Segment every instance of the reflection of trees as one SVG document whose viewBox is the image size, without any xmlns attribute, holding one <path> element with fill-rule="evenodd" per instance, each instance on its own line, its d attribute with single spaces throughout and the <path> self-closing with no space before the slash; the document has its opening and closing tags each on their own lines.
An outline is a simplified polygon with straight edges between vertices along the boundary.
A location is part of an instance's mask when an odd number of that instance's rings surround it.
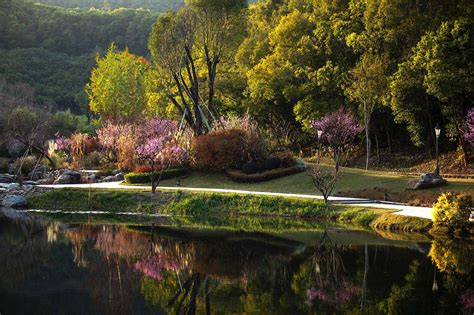
<svg viewBox="0 0 474 315">
<path fill-rule="evenodd" d="M 309 278 L 305 280 L 310 282 L 309 288 L 306 295 L 313 304 L 317 304 L 322 303 L 329 307 L 329 309 L 336 310 L 350 302 L 361 289 L 350 282 L 341 254 L 341 252 L 345 249 L 341 246 L 333 243 L 325 231 L 320 242 L 316 247 L 310 261 L 311 267 L 311 272 Z"/>
<path fill-rule="evenodd" d="M 450 273 L 470 274 L 474 263 L 474 247 L 472 243 L 464 242 L 460 240 L 445 238 L 435 238 L 432 243 L 432 245 L 428 255 L 440 271 Z"/>
<path fill-rule="evenodd" d="M 49 255 L 50 251 L 47 241 L 44 237 L 45 227 L 43 223 L 31 216 L 25 216 L 12 219 L 4 218 L 0 216 L 0 279 L 11 283 L 12 286 L 26 278 L 34 268 L 36 261 L 44 259 Z"/>
</svg>

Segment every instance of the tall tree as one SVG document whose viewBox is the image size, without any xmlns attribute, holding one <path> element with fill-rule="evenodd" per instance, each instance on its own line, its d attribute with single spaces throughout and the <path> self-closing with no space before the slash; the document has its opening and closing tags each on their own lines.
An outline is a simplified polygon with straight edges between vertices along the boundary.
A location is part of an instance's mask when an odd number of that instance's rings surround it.
<svg viewBox="0 0 474 315">
<path fill-rule="evenodd" d="M 357 64 L 350 72 L 350 79 L 348 87 L 346 89 L 346 93 L 350 99 L 356 102 L 360 105 L 360 110 L 363 114 L 366 142 L 366 169 L 368 169 L 370 160 L 371 149 L 370 128 L 372 114 L 377 106 L 382 104 L 382 100 L 387 88 L 387 80 L 384 71 L 384 61 L 379 57 L 368 54 L 364 54 L 361 59 Z"/>
<path fill-rule="evenodd" d="M 214 0 L 191 0 L 177 13 L 170 13 L 159 18 L 153 27 L 149 41 L 149 48 L 153 57 L 154 65 L 159 77 L 157 91 L 163 92 L 179 113 L 185 117 L 186 121 L 196 134 L 203 134 L 209 130 L 213 121 L 219 117 L 219 112 L 214 101 L 215 97 L 215 86 L 219 65 L 229 52 L 231 38 L 238 30 L 238 23 L 241 10 L 247 1 L 239 0 L 220 1 Z"/>
<path fill-rule="evenodd" d="M 97 57 L 97 66 L 92 70 L 90 82 L 86 85 L 86 91 L 89 98 L 91 111 L 101 115 L 102 117 L 116 119 L 134 120 L 144 114 L 146 108 L 145 79 L 145 74 L 148 67 L 148 63 L 144 58 L 138 57 L 130 53 L 126 50 L 118 53 L 112 43 L 107 53 L 103 58 Z"/>
</svg>

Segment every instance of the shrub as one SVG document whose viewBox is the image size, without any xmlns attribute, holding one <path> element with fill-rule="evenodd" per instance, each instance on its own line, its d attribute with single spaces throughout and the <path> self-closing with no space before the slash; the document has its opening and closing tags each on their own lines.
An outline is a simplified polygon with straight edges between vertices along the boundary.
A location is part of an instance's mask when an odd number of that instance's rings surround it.
<svg viewBox="0 0 474 315">
<path fill-rule="evenodd" d="M 240 171 L 234 170 L 228 170 L 226 173 L 230 179 L 236 182 L 247 183 L 251 183 L 262 182 L 287 176 L 291 175 L 305 171 L 305 167 L 302 165 L 295 165 L 288 168 L 281 168 L 268 171 L 260 173 L 252 174 L 246 174 Z"/>
<path fill-rule="evenodd" d="M 99 171 L 96 175 L 99 177 L 102 177 L 111 176 L 114 171 L 115 169 L 116 171 L 116 165 L 113 163 L 107 163 L 102 165 Z"/>
<path fill-rule="evenodd" d="M 296 159 L 291 151 L 283 151 L 275 154 L 275 157 L 279 159 L 282 167 L 284 168 L 292 166 L 296 163 Z"/>
<path fill-rule="evenodd" d="M 151 165 L 143 164 L 139 164 L 134 167 L 134 172 L 137 173 L 141 173 L 150 172 L 152 171 L 152 167 Z"/>
<path fill-rule="evenodd" d="M 147 172 L 143 173 L 130 173 L 125 175 L 125 182 L 128 184 L 145 184 L 150 183 L 150 179 L 152 175 L 150 172 Z M 184 169 L 169 169 L 164 171 L 161 178 L 162 180 L 167 179 L 174 178 L 186 175 L 188 170 Z M 159 177 L 161 172 L 159 171 L 158 171 L 153 174 L 155 178 Z"/>
<path fill-rule="evenodd" d="M 281 160 L 278 158 L 274 157 L 270 157 L 263 162 L 263 168 L 268 171 L 271 170 L 279 168 L 281 164 Z"/>
<path fill-rule="evenodd" d="M 7 158 L 0 158 L 0 173 L 7 173 L 9 168 L 9 159 Z"/>
<path fill-rule="evenodd" d="M 83 167 L 84 161 L 84 157 L 88 154 L 93 152 L 97 150 L 98 146 L 96 138 L 87 134 L 75 133 L 69 139 L 69 147 L 70 153 L 73 159 L 72 167 L 77 168 Z"/>
<path fill-rule="evenodd" d="M 473 204 L 472 199 L 468 194 L 462 194 L 458 195 L 450 193 L 446 193 L 441 195 L 433 208 L 433 224 L 435 228 L 444 227 L 450 229 L 448 230 L 465 229 L 469 224 L 469 220 L 471 212 L 470 208 Z"/>
<path fill-rule="evenodd" d="M 34 156 L 28 156 L 23 159 L 24 158 L 19 158 L 15 160 L 14 164 L 14 168 L 16 172 L 18 172 L 20 168 L 20 164 L 21 166 L 21 170 L 22 174 L 27 174 L 33 171 L 33 170 L 37 163 L 37 158 Z"/>
<path fill-rule="evenodd" d="M 260 168 L 257 163 L 253 161 L 250 161 L 243 164 L 242 168 L 242 172 L 246 174 L 254 174 L 259 172 L 260 170 Z"/>
<path fill-rule="evenodd" d="M 192 147 L 194 154 L 194 160 L 193 167 L 199 170 L 217 171 L 219 172 L 229 168 L 235 168 L 245 160 L 248 155 L 245 151 L 244 138 L 245 140 L 245 134 L 242 130 L 233 129 L 231 130 L 220 130 L 201 136 L 195 137 L 192 142 Z"/>
<path fill-rule="evenodd" d="M 83 161 L 83 166 L 88 169 L 94 169 L 101 165 L 100 164 L 102 156 L 98 151 L 94 151 L 84 156 Z"/>
<path fill-rule="evenodd" d="M 245 152 L 247 153 L 247 160 L 261 160 L 265 158 L 267 154 L 265 140 L 261 134 L 259 130 L 258 123 L 254 120 L 247 114 L 242 117 L 235 117 L 233 116 L 221 118 L 224 129 L 229 130 L 236 129 L 242 131 L 245 135 L 243 144 L 245 148 Z"/>
</svg>

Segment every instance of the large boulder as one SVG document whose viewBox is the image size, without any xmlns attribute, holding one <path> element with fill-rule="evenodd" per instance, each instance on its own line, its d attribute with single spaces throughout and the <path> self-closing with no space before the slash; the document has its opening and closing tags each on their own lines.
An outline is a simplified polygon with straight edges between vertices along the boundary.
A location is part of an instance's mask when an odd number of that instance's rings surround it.
<svg viewBox="0 0 474 315">
<path fill-rule="evenodd" d="M 439 175 L 435 173 L 424 173 L 426 174 L 422 174 L 419 180 L 410 181 L 409 183 L 409 187 L 407 188 L 415 190 L 424 189 L 436 187 L 447 185 L 447 181 Z"/>
<path fill-rule="evenodd" d="M 57 178 L 54 182 L 54 184 L 77 184 L 81 183 L 81 174 L 78 172 L 67 170 Z"/>
<path fill-rule="evenodd" d="M 2 206 L 6 207 L 15 208 L 22 208 L 27 207 L 27 201 L 25 197 L 18 195 L 8 195 L 4 197 L 2 201 Z"/>
<path fill-rule="evenodd" d="M 114 180 L 117 181 L 123 181 L 124 179 L 125 174 L 122 172 L 120 172 L 114 175 Z"/>
<path fill-rule="evenodd" d="M 17 183 L 0 183 L 0 187 L 5 189 L 9 191 L 11 190 L 15 190 L 15 189 L 19 188 L 19 184 Z"/>
</svg>

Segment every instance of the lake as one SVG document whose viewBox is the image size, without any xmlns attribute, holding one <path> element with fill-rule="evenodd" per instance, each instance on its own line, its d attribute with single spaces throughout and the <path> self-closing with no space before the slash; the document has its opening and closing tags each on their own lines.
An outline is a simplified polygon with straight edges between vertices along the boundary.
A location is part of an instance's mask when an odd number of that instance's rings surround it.
<svg viewBox="0 0 474 315">
<path fill-rule="evenodd" d="M 434 239 L 425 235 L 396 234 L 384 232 L 354 230 L 329 225 L 323 228 L 267 233 L 230 230 L 187 228 L 159 224 L 105 224 L 89 223 L 85 220 L 63 222 L 34 215 L 0 210 L 0 314 L 298 314 L 474 314 L 474 294 L 472 269 L 474 244 L 442 238 Z"/>
</svg>

